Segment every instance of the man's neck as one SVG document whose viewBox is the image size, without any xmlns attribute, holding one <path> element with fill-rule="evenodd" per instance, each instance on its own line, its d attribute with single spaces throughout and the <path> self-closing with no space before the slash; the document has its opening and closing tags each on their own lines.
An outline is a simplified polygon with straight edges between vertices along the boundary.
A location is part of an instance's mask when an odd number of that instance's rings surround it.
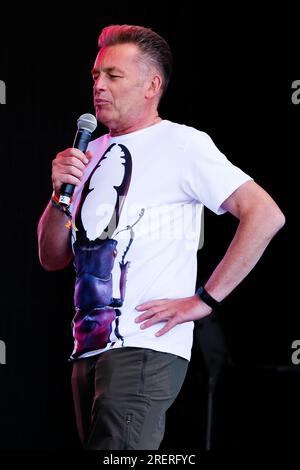
<svg viewBox="0 0 300 470">
<path fill-rule="evenodd" d="M 131 125 L 118 128 L 114 129 L 110 129 L 110 136 L 114 137 L 127 134 L 130 133 L 149 127 L 158 123 L 163 119 L 157 113 L 153 116 L 143 121 L 138 122 Z"/>
</svg>

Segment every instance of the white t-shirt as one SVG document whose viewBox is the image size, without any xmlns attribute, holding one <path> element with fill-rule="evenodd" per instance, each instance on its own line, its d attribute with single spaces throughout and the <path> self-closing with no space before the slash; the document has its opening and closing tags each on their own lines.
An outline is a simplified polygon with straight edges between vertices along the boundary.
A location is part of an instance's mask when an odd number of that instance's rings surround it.
<svg viewBox="0 0 300 470">
<path fill-rule="evenodd" d="M 225 212 L 220 206 L 237 188 L 251 178 L 228 160 L 217 148 L 208 135 L 191 127 L 164 120 L 157 124 L 122 136 L 112 137 L 108 134 L 90 142 L 89 149 L 95 153 L 75 194 L 73 210 L 74 221 L 78 230 L 72 232 L 73 242 L 85 230 L 83 238 L 91 245 L 101 235 L 113 216 L 121 187 L 121 202 L 117 209 L 119 216 L 111 230 L 111 238 L 117 242 L 112 274 L 109 280 L 89 268 L 78 267 L 78 295 L 74 297 L 77 304 L 77 325 L 81 322 L 81 331 L 76 338 L 76 320 L 73 325 L 75 345 L 72 357 L 86 357 L 110 349 L 124 346 L 141 347 L 174 354 L 190 360 L 193 335 L 193 321 L 179 324 L 162 336 L 156 338 L 155 333 L 162 328 L 163 321 L 143 330 L 133 321 L 140 313 L 134 308 L 139 304 L 156 299 L 175 299 L 194 295 L 197 272 L 197 252 L 201 230 L 201 212 L 204 205 L 219 215 Z M 101 312 L 109 315 L 112 320 L 104 342 L 97 349 L 94 335 L 90 345 L 88 338 L 95 319 L 94 314 L 101 316 Z M 124 256 L 123 263 L 130 262 L 124 282 L 123 303 L 115 316 L 113 307 L 107 307 L 103 299 L 110 290 L 113 298 L 120 298 L 120 263 Z M 89 295 L 85 291 L 87 285 L 87 291 L 91 288 L 93 302 L 89 305 Z M 82 242 L 83 256 L 87 254 L 84 242 Z M 83 320 L 87 322 L 88 326 L 82 327 Z M 82 296 L 88 299 L 81 302 Z"/>
</svg>

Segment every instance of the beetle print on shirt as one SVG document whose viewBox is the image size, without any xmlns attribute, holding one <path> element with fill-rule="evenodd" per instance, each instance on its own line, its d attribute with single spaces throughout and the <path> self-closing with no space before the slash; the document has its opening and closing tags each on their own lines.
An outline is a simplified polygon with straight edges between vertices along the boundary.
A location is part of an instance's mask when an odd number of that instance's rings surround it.
<svg viewBox="0 0 300 470">
<path fill-rule="evenodd" d="M 130 240 L 123 254 L 120 266 L 119 297 L 113 298 L 113 285 L 112 272 L 117 254 L 117 240 L 111 237 L 118 227 L 120 215 L 130 184 L 132 171 L 132 161 L 130 153 L 124 145 L 118 144 L 112 144 L 106 151 L 93 170 L 84 185 L 75 218 L 76 232 L 76 240 L 73 245 L 75 258 L 74 263 L 76 275 L 74 299 L 75 309 L 75 315 L 73 321 L 73 333 L 75 340 L 75 346 L 71 358 L 75 358 L 87 352 L 105 348 L 110 341 L 113 321 L 115 324 L 114 333 L 116 338 L 123 340 L 122 334 L 119 330 L 119 318 L 123 302 L 125 297 L 126 277 L 130 261 L 124 261 L 133 240 L 133 227 L 128 226 L 122 230 L 130 230 Z M 141 212 L 138 221 L 144 213 Z"/>
</svg>

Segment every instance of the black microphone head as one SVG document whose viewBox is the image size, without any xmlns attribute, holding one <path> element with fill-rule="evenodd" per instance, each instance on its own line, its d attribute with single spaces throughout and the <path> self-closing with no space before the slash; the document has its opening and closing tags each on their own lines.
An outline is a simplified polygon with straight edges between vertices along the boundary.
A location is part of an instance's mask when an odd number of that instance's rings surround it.
<svg viewBox="0 0 300 470">
<path fill-rule="evenodd" d="M 96 128 L 97 126 L 97 121 L 94 115 L 87 113 L 80 116 L 77 121 L 77 125 L 78 129 L 86 130 L 92 133 Z"/>
<path fill-rule="evenodd" d="M 80 116 L 77 121 L 78 131 L 77 131 L 73 145 L 73 147 L 78 149 L 84 152 L 86 151 L 91 138 L 91 135 L 97 126 L 97 121 L 94 115 L 87 113 Z M 63 208 L 68 208 L 71 202 L 71 200 L 75 187 L 75 185 L 68 183 L 64 183 L 61 188 L 60 192 L 59 203 Z"/>
</svg>

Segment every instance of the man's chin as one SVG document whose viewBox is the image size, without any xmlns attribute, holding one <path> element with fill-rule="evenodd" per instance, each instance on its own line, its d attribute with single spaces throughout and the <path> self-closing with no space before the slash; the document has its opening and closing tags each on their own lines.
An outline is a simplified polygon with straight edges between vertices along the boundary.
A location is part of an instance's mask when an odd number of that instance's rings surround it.
<svg viewBox="0 0 300 470">
<path fill-rule="evenodd" d="M 96 110 L 96 117 L 97 121 L 108 127 L 109 127 L 109 123 L 111 120 L 108 115 L 108 113 L 106 113 L 102 110 Z"/>
</svg>

